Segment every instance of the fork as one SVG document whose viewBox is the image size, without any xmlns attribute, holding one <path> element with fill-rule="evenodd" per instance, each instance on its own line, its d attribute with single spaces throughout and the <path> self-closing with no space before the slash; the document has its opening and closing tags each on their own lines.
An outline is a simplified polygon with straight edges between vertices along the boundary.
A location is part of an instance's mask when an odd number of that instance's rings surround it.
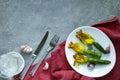
<svg viewBox="0 0 120 80">
<path fill-rule="evenodd" d="M 49 46 L 46 51 L 48 52 L 44 55 L 43 56 L 33 69 L 30 73 L 31 76 L 33 77 L 35 73 L 44 59 L 45 59 L 50 51 L 54 49 L 58 42 L 60 37 L 58 35 L 54 35 L 54 36 L 51 40 L 49 44 Z"/>
<path fill-rule="evenodd" d="M 49 46 L 46 51 L 49 53 L 50 51 L 54 49 L 59 39 L 59 36 L 58 35 L 54 35 L 54 36 L 51 40 L 49 44 Z"/>
</svg>

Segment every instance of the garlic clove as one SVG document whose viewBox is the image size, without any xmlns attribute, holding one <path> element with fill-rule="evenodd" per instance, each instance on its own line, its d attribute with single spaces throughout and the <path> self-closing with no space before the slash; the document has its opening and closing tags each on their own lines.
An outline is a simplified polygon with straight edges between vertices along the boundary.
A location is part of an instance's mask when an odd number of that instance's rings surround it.
<svg viewBox="0 0 120 80">
<path fill-rule="evenodd" d="M 21 45 L 21 47 L 19 48 L 24 49 L 25 47 L 25 45 Z"/>
<path fill-rule="evenodd" d="M 45 64 L 43 68 L 43 70 L 48 70 L 49 66 L 48 62 L 45 62 Z"/>
<path fill-rule="evenodd" d="M 30 53 L 30 49 L 28 48 L 26 48 L 26 53 Z"/>
<path fill-rule="evenodd" d="M 23 49 L 22 52 L 25 53 L 26 53 L 26 49 Z"/>
<path fill-rule="evenodd" d="M 34 51 L 33 50 L 30 46 L 29 51 L 30 52 Z"/>
<path fill-rule="evenodd" d="M 95 65 L 95 63 L 90 63 L 89 62 L 88 67 L 90 70 L 94 69 Z"/>
<path fill-rule="evenodd" d="M 106 53 L 110 53 L 110 45 L 108 45 L 105 50 Z"/>
<path fill-rule="evenodd" d="M 21 47 L 21 51 L 22 50 L 27 46 L 25 45 L 21 45 L 20 49 Z"/>
<path fill-rule="evenodd" d="M 21 51 L 24 53 L 31 53 L 33 49 L 29 46 L 27 45 L 22 45 L 21 47 Z"/>
</svg>

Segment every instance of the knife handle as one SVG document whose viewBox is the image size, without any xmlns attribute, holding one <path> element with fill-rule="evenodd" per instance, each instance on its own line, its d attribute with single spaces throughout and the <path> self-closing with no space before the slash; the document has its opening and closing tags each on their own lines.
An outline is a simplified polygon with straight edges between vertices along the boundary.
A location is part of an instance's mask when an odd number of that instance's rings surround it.
<svg viewBox="0 0 120 80">
<path fill-rule="evenodd" d="M 43 60 L 46 58 L 49 52 L 48 52 L 44 55 L 43 56 L 40 60 L 35 66 L 30 73 L 31 77 L 32 75 L 32 78 L 38 69 Z"/>
<path fill-rule="evenodd" d="M 32 59 L 28 59 L 31 61 L 27 63 L 24 68 L 19 77 L 20 80 L 23 80 L 28 70 L 33 63 L 35 59 L 35 56 L 33 54 L 29 57 Z"/>
<path fill-rule="evenodd" d="M 32 71 L 30 73 L 31 76 L 35 76 L 34 75 L 42 61 L 41 62 L 36 64 L 36 65 Z"/>
</svg>

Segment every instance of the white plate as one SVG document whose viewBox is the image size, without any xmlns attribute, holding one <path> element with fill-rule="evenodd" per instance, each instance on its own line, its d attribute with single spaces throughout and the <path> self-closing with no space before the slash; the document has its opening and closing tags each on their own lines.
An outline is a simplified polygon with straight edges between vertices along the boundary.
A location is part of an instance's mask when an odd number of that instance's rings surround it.
<svg viewBox="0 0 120 80">
<path fill-rule="evenodd" d="M 69 35 L 66 41 L 65 50 L 66 57 L 68 61 L 68 62 L 74 70 L 83 75 L 90 77 L 101 77 L 109 73 L 113 68 L 115 64 L 116 60 L 116 54 L 114 46 L 112 43 L 112 42 L 105 33 L 98 29 L 93 27 L 87 26 L 82 26 L 72 31 Z M 97 64 L 94 69 L 90 70 L 89 68 L 88 70 L 87 64 L 80 65 L 79 69 L 78 67 L 77 69 L 74 65 L 73 67 L 74 60 L 73 56 L 75 53 L 73 50 L 68 48 L 68 43 L 69 45 L 70 41 L 73 41 L 81 43 L 76 37 L 76 35 L 75 37 L 77 31 L 79 30 L 81 29 L 85 32 L 89 33 L 90 34 L 94 37 L 96 41 L 100 43 L 103 47 L 104 48 L 106 48 L 109 44 L 110 46 L 110 53 L 108 54 L 102 54 L 101 60 L 102 59 L 106 59 L 111 61 L 111 63 L 107 65 L 102 65 L 98 64 L 100 65 Z"/>
</svg>

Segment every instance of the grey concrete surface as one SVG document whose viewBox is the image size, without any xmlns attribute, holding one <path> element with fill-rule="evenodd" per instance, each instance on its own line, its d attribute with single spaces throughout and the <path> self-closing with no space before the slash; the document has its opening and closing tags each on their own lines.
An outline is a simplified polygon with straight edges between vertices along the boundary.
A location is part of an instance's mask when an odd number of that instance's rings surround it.
<svg viewBox="0 0 120 80">
<path fill-rule="evenodd" d="M 35 49 L 46 31 L 49 31 L 50 33 L 49 37 L 43 49 L 44 50 L 47 48 L 49 41 L 54 34 L 58 34 L 60 35 L 60 39 L 59 43 L 65 40 L 71 31 L 80 26 L 87 25 L 91 25 L 102 20 L 108 19 L 114 17 L 114 16 L 118 16 L 120 20 L 120 0 L 0 0 L 0 55 L 5 54 L 8 52 L 13 51 L 21 52 L 20 51 L 20 46 L 24 44 L 28 44 L 29 45 Z M 12 78 L 10 79 L 4 79 L 0 78 L 0 80 L 12 80 Z M 27 62 L 27 58 L 23 53 L 23 56 Z"/>
</svg>

